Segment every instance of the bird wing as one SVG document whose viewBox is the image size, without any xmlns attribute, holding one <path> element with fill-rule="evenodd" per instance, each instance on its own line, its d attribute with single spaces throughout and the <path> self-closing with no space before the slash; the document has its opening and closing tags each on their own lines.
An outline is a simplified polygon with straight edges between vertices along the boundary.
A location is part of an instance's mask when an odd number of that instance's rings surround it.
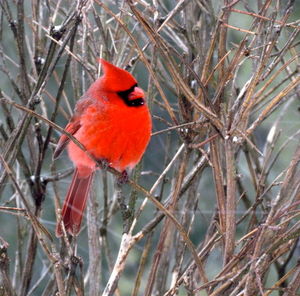
<svg viewBox="0 0 300 296">
<path fill-rule="evenodd" d="M 57 146 L 54 152 L 53 157 L 55 159 L 59 157 L 59 156 L 66 146 L 70 141 L 69 137 L 67 135 L 63 134 L 62 134 L 57 144 Z M 73 117 L 66 127 L 65 130 L 67 132 L 73 135 L 78 131 L 81 125 L 78 117 L 76 118 Z"/>
<path fill-rule="evenodd" d="M 89 106 L 93 104 L 94 101 L 93 98 L 86 94 L 78 101 L 75 108 L 75 112 L 74 114 L 65 128 L 65 131 L 73 135 L 80 129 L 81 125 L 80 120 L 81 116 Z M 53 159 L 54 159 L 58 158 L 61 153 L 70 141 L 69 137 L 67 135 L 63 134 L 62 134 L 59 140 L 56 148 L 54 152 Z"/>
</svg>

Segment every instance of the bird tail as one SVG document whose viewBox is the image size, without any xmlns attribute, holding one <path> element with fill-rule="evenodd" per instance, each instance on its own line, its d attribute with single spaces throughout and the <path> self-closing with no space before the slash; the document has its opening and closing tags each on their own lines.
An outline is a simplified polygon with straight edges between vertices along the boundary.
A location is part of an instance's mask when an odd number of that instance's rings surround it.
<svg viewBox="0 0 300 296">
<path fill-rule="evenodd" d="M 64 202 L 61 215 L 61 219 L 64 224 L 66 232 L 67 232 L 74 236 L 77 235 L 80 230 L 80 227 L 83 215 L 90 189 L 93 177 L 93 171 L 89 174 L 81 177 L 76 167 L 73 178 Z M 56 227 L 56 236 L 58 237 L 62 236 L 63 233 L 60 220 Z"/>
</svg>

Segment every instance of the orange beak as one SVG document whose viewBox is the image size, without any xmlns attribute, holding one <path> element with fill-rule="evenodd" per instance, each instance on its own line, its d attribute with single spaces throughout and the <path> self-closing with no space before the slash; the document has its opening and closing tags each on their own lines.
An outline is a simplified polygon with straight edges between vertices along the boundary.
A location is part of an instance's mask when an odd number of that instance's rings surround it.
<svg viewBox="0 0 300 296">
<path fill-rule="evenodd" d="M 145 94 L 144 96 L 144 91 L 140 88 L 136 86 L 132 92 L 128 95 L 129 100 L 134 100 L 140 98 L 144 98 Z"/>
</svg>

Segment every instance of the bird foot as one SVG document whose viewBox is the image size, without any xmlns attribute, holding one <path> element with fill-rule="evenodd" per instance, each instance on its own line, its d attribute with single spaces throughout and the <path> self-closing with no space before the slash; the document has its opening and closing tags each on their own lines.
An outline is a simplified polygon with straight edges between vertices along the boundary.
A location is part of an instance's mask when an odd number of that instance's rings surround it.
<svg viewBox="0 0 300 296">
<path fill-rule="evenodd" d="M 99 165 L 101 169 L 106 170 L 107 170 L 110 165 L 109 161 L 107 159 L 103 158 L 102 159 L 98 159 L 98 165 Z"/>
<path fill-rule="evenodd" d="M 127 183 L 129 179 L 129 178 L 128 174 L 126 170 L 122 171 L 122 172 L 120 176 L 119 177 L 118 175 L 117 182 L 119 185 L 123 185 Z"/>
</svg>

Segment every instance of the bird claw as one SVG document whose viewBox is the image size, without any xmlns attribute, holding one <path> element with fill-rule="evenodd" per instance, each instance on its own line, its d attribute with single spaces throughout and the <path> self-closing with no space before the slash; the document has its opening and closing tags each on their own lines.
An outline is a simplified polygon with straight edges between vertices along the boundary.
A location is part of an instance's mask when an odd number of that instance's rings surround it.
<svg viewBox="0 0 300 296">
<path fill-rule="evenodd" d="M 107 170 L 110 165 L 109 161 L 107 159 L 103 158 L 104 159 L 98 159 L 98 165 L 99 165 L 101 169 L 106 170 Z"/>
<path fill-rule="evenodd" d="M 117 181 L 117 182 L 119 185 L 123 185 L 127 183 L 129 181 L 129 177 L 127 171 L 126 170 L 122 171 L 122 172 L 120 176 L 118 176 Z"/>
</svg>

